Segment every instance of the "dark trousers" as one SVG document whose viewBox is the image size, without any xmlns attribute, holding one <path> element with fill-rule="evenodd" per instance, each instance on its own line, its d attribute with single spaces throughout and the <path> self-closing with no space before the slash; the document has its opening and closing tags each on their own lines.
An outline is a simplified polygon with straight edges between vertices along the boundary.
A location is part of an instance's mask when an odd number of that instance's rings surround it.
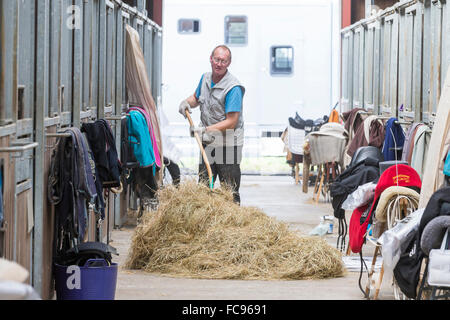
<svg viewBox="0 0 450 320">
<path fill-rule="evenodd" d="M 231 187 L 233 194 L 234 202 L 240 204 L 240 196 L 239 192 L 241 177 L 240 163 L 242 158 L 242 146 L 230 147 L 212 147 L 203 145 L 208 158 L 211 168 L 214 183 L 218 175 L 221 185 L 225 184 Z M 206 166 L 200 153 L 199 168 L 199 182 L 209 186 L 209 178 Z"/>
</svg>

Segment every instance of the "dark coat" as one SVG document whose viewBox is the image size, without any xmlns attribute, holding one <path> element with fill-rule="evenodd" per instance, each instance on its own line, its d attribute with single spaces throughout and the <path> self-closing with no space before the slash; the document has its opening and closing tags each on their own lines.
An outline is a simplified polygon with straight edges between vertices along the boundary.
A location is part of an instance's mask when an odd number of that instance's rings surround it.
<svg viewBox="0 0 450 320">
<path fill-rule="evenodd" d="M 400 124 L 396 123 L 397 118 L 390 118 L 386 124 L 384 145 L 382 150 L 385 161 L 398 160 L 402 159 L 402 153 L 403 147 L 405 140 L 405 135 L 403 129 Z"/>
<path fill-rule="evenodd" d="M 380 175 L 379 168 L 379 159 L 367 158 L 349 167 L 341 173 L 330 186 L 330 195 L 332 198 L 332 204 L 334 212 L 334 216 L 339 219 L 343 218 L 345 216 L 345 212 L 342 208 L 343 203 L 351 193 L 355 191 L 358 187 L 366 183 L 372 182 L 378 179 Z"/>
</svg>

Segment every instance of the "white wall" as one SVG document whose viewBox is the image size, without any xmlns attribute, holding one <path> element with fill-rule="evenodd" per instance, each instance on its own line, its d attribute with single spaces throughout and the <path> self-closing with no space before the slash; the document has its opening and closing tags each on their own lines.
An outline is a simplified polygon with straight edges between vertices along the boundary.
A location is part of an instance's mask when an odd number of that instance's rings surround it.
<svg viewBox="0 0 450 320">
<path fill-rule="evenodd" d="M 172 128 L 171 136 L 187 135 L 187 121 L 177 112 L 180 101 L 193 93 L 203 73 L 210 71 L 209 57 L 213 48 L 224 42 L 224 18 L 228 15 L 246 15 L 248 19 L 248 45 L 243 47 L 230 46 L 234 59 L 229 69 L 242 83 L 247 88 L 244 100 L 244 119 L 246 123 L 246 136 L 260 136 L 259 128 L 278 130 L 285 128 L 289 117 L 294 116 L 296 111 L 304 118 L 318 118 L 328 114 L 339 98 L 340 15 L 339 10 L 339 0 L 206 0 L 165 0 L 163 11 L 163 79 L 162 106 Z M 270 76 L 270 45 L 292 45 L 294 49 L 294 73 L 290 76 Z M 177 30 L 179 18 L 201 19 L 201 33 L 180 35 Z M 193 114 L 194 121 L 199 122 L 199 113 L 197 109 Z"/>
</svg>

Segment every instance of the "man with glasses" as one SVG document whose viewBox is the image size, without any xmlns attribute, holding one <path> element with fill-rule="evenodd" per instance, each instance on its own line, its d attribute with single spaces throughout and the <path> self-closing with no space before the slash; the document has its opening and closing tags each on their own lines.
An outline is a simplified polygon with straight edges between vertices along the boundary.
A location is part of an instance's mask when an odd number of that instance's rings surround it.
<svg viewBox="0 0 450 320">
<path fill-rule="evenodd" d="M 218 175 L 221 183 L 225 183 L 232 187 L 235 202 L 240 204 L 240 198 L 239 191 L 241 175 L 240 164 L 242 157 L 242 150 L 244 138 L 244 124 L 242 112 L 245 89 L 240 83 L 228 70 L 231 63 L 231 51 L 226 45 L 220 45 L 213 50 L 210 59 L 212 71 L 204 74 L 194 94 L 181 102 L 179 112 L 186 118 L 185 112 L 193 113 L 191 109 L 200 106 L 201 124 L 190 128 L 191 136 L 196 132 L 200 136 L 211 166 L 214 182 Z M 208 184 L 208 177 L 205 165 L 200 155 L 199 174 L 199 181 Z"/>
</svg>

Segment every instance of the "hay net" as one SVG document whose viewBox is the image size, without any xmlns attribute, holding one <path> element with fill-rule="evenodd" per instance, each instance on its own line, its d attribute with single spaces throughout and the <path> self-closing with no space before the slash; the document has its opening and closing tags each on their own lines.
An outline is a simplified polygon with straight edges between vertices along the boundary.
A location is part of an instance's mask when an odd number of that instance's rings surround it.
<svg viewBox="0 0 450 320">
<path fill-rule="evenodd" d="M 213 190 L 192 180 L 184 182 L 178 187 L 168 186 L 160 190 L 157 195 L 160 203 L 157 211 L 144 214 L 143 220 L 135 229 L 129 254 L 125 267 L 131 269 L 141 269 L 149 272 L 191 278 L 218 279 L 254 279 L 267 280 L 284 279 L 288 280 L 303 279 L 318 279 L 343 276 L 344 270 L 341 253 L 320 238 L 300 236 L 293 231 L 289 231 L 288 225 L 268 216 L 258 208 L 250 207 L 241 207 L 233 203 L 232 191 L 227 187 Z"/>
</svg>

